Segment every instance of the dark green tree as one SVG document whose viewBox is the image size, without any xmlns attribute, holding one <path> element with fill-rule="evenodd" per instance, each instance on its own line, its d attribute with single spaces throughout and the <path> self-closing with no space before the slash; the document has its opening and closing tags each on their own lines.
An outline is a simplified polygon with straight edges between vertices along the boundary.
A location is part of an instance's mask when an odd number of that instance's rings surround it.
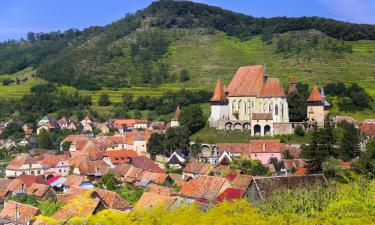
<svg viewBox="0 0 375 225">
<path fill-rule="evenodd" d="M 342 159 L 346 161 L 350 161 L 354 159 L 360 155 L 360 134 L 359 129 L 358 129 L 351 123 L 343 122 L 340 126 L 344 129 L 344 133 L 340 143 L 340 147 L 339 152 Z"/>
<path fill-rule="evenodd" d="M 41 129 L 38 135 L 37 136 L 37 141 L 39 148 L 46 149 L 54 149 L 55 146 L 54 145 L 53 139 L 50 133 L 51 132 L 46 131 L 45 129 Z"/>
<path fill-rule="evenodd" d="M 188 128 L 191 133 L 195 133 L 197 131 L 205 125 L 205 121 L 201 107 L 198 105 L 192 105 L 182 108 L 181 112 L 179 116 L 179 122 L 181 126 L 186 126 L 184 127 Z"/>
<path fill-rule="evenodd" d="M 293 92 L 289 94 L 288 94 L 287 98 L 289 113 L 289 118 L 291 122 L 300 122 L 304 120 L 305 120 L 307 114 L 306 109 L 307 111 L 307 107 L 304 96 L 298 92 Z"/>
<path fill-rule="evenodd" d="M 104 185 L 102 186 L 108 190 L 115 190 L 116 188 L 117 183 L 118 185 L 118 181 L 116 177 L 113 173 L 108 173 L 104 175 L 101 180 L 101 184 Z"/>
<path fill-rule="evenodd" d="M 190 79 L 190 75 L 188 71 L 185 69 L 183 69 L 180 73 L 180 82 L 185 82 L 189 80 Z"/>
<path fill-rule="evenodd" d="M 358 171 L 368 176 L 373 179 L 375 178 L 375 139 L 373 138 L 374 139 L 370 139 L 366 146 L 366 150 L 362 153 L 358 161 L 354 165 L 357 170 Z"/>
<path fill-rule="evenodd" d="M 162 153 L 166 150 L 164 145 L 165 139 L 165 135 L 163 134 L 153 133 L 150 137 L 148 141 L 147 148 L 147 152 L 152 156 L 150 157 L 155 158 L 155 156 Z"/>
<path fill-rule="evenodd" d="M 171 153 L 175 150 L 182 149 L 187 149 L 189 146 L 190 138 L 190 134 L 189 130 L 185 127 L 182 126 L 170 128 L 166 131 L 166 135 L 165 139 L 164 144 L 167 150 Z"/>
<path fill-rule="evenodd" d="M 3 139 L 7 139 L 9 138 L 14 140 L 17 141 L 21 140 L 24 134 L 23 130 L 22 129 L 17 123 L 13 122 L 9 122 L 3 131 L 1 135 L 1 136 Z"/>
<path fill-rule="evenodd" d="M 191 148 L 190 152 L 192 156 L 197 157 L 202 151 L 202 146 L 201 141 L 198 137 L 195 141 L 195 142 L 191 147 Z"/>
<path fill-rule="evenodd" d="M 100 106 L 107 106 L 111 105 L 111 102 L 109 98 L 108 94 L 104 93 L 102 94 L 101 94 L 99 98 L 98 103 Z"/>
</svg>

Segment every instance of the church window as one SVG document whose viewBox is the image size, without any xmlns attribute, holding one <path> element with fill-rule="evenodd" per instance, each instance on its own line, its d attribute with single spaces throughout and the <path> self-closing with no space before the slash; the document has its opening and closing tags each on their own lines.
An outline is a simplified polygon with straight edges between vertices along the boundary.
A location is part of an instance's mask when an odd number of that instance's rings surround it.
<svg viewBox="0 0 375 225">
<path fill-rule="evenodd" d="M 235 101 L 233 101 L 232 104 L 232 111 L 234 111 L 235 107 Z"/>
<path fill-rule="evenodd" d="M 238 103 L 238 110 L 240 110 L 241 106 L 241 99 Z"/>
<path fill-rule="evenodd" d="M 281 106 L 281 116 L 284 116 L 284 107 L 282 103 Z"/>
<path fill-rule="evenodd" d="M 275 114 L 277 117 L 278 113 L 278 105 L 275 105 Z"/>
<path fill-rule="evenodd" d="M 266 103 L 264 103 L 263 108 L 263 112 L 266 112 Z"/>
<path fill-rule="evenodd" d="M 247 112 L 246 102 L 244 102 L 244 114 L 248 113 Z"/>
</svg>

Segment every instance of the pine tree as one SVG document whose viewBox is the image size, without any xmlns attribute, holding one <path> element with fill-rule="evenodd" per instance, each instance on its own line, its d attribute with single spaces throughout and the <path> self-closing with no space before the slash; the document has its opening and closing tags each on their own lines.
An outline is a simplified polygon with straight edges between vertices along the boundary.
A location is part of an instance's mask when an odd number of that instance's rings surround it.
<svg viewBox="0 0 375 225">
<path fill-rule="evenodd" d="M 343 160 L 348 161 L 354 159 L 360 155 L 360 147 L 359 149 L 360 138 L 359 131 L 353 124 L 345 122 L 340 126 L 344 129 L 344 133 L 340 144 L 340 155 Z"/>
</svg>

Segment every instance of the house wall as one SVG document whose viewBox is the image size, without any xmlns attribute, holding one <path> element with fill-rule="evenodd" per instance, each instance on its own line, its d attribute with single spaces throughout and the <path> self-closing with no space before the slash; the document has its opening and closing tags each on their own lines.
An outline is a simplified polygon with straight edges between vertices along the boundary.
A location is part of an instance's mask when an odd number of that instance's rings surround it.
<svg viewBox="0 0 375 225">
<path fill-rule="evenodd" d="M 273 134 L 276 135 L 284 135 L 293 134 L 294 132 L 293 126 L 292 123 L 274 123 L 273 126 Z"/>
<path fill-rule="evenodd" d="M 147 124 L 143 123 L 141 124 L 134 124 L 134 128 L 139 129 L 147 129 Z"/>
<path fill-rule="evenodd" d="M 171 120 L 171 127 L 178 127 L 179 126 L 179 122 L 176 120 Z"/>
<path fill-rule="evenodd" d="M 147 151 L 147 143 L 144 139 L 144 141 L 134 141 L 133 146 L 133 150 L 136 151 L 139 156 L 145 156 L 149 158 L 149 153 Z"/>
<path fill-rule="evenodd" d="M 270 157 L 271 158 L 276 158 L 281 161 L 282 157 L 281 153 L 251 153 L 251 159 L 254 160 L 259 160 L 263 163 L 261 164 L 269 164 Z"/>
<path fill-rule="evenodd" d="M 325 116 L 326 114 L 323 106 L 321 105 L 310 105 L 308 106 L 307 107 L 307 117 L 309 124 L 314 124 L 314 122 L 316 122 L 318 127 L 322 127 L 324 126 L 324 122 Z M 310 113 L 311 109 L 313 113 Z"/>
<path fill-rule="evenodd" d="M 217 122 L 220 120 L 225 120 L 229 119 L 229 108 L 228 104 L 224 105 L 220 105 L 212 104 L 211 107 L 211 112 L 209 120 L 210 125 L 213 127 L 217 127 Z"/>
<path fill-rule="evenodd" d="M 31 175 L 43 175 L 44 173 L 44 168 L 39 164 L 32 164 L 31 166 L 27 164 L 28 165 L 24 164 L 26 165 L 22 165 L 19 169 L 16 170 L 8 169 L 5 170 L 5 176 L 8 177 L 14 177 L 18 176 L 22 174 Z"/>
</svg>

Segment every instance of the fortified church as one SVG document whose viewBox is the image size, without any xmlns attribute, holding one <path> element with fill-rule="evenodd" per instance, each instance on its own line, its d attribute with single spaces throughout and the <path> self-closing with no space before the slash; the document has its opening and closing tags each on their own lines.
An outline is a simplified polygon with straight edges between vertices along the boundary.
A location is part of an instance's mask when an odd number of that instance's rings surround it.
<svg viewBox="0 0 375 225">
<path fill-rule="evenodd" d="M 279 79 L 268 77 L 267 71 L 265 65 L 255 65 L 253 66 L 244 66 L 239 68 L 227 87 L 223 85 L 220 79 L 218 80 L 212 97 L 210 101 L 211 105 L 211 112 L 209 120 L 210 126 L 220 130 L 240 130 L 249 131 L 252 136 L 270 136 L 286 134 L 293 134 L 295 124 L 289 122 L 289 116 L 287 98 L 283 87 Z M 325 100 L 324 91 L 321 93 L 316 85 L 307 100 L 307 120 L 306 127 L 316 124 L 323 127 L 325 116 L 329 113 L 330 104 Z M 289 88 L 289 92 L 297 91 L 295 78 L 293 77 Z"/>
</svg>

